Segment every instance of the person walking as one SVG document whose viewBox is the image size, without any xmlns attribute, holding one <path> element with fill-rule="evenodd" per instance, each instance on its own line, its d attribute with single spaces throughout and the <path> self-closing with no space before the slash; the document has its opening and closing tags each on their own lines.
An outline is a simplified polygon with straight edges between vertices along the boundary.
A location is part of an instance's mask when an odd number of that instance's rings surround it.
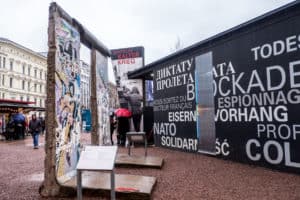
<svg viewBox="0 0 300 200">
<path fill-rule="evenodd" d="M 126 138 L 126 133 L 129 132 L 130 128 L 129 119 L 128 117 L 118 117 L 117 128 L 119 135 L 119 143 L 121 146 L 125 146 Z"/>
<path fill-rule="evenodd" d="M 111 144 L 114 145 L 113 136 L 114 131 L 117 126 L 117 120 L 116 122 L 114 114 L 112 111 L 110 114 L 110 130 Z"/>
<path fill-rule="evenodd" d="M 25 139 L 25 117 L 23 113 L 23 111 L 20 107 L 18 110 L 18 113 L 13 116 L 13 118 L 15 125 L 15 135 L 16 133 L 15 139 Z"/>
<path fill-rule="evenodd" d="M 142 107 L 141 107 L 143 99 L 142 95 L 140 95 L 140 93 L 137 87 L 134 86 L 132 89 L 130 94 L 125 97 L 126 98 L 129 100 L 130 109 L 129 109 L 132 113 L 132 119 L 134 128 L 136 132 L 138 132 L 140 131 L 140 127 L 142 112 Z"/>
<path fill-rule="evenodd" d="M 29 131 L 32 135 L 33 139 L 33 143 L 34 149 L 38 149 L 39 144 L 38 139 L 39 141 L 39 135 L 42 129 L 42 126 L 40 120 L 37 120 L 36 115 L 37 114 L 33 114 L 32 117 L 32 118 L 29 123 Z"/>
<path fill-rule="evenodd" d="M 16 138 L 15 129 L 15 124 L 13 118 L 13 117 L 11 114 L 9 117 L 9 120 L 6 126 L 6 139 L 8 140 L 12 140 Z"/>
<path fill-rule="evenodd" d="M 41 122 L 41 134 L 44 135 L 45 131 L 45 119 L 43 117 L 39 117 L 39 121 Z"/>
</svg>

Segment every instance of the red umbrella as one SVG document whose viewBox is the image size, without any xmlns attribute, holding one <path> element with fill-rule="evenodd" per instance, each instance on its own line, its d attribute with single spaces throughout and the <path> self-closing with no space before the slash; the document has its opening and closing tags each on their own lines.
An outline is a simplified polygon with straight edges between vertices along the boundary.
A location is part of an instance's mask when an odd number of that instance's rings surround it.
<svg viewBox="0 0 300 200">
<path fill-rule="evenodd" d="M 118 117 L 131 117 L 132 114 L 131 111 L 127 110 L 129 109 L 123 108 L 119 108 L 115 110 L 115 115 Z"/>
</svg>

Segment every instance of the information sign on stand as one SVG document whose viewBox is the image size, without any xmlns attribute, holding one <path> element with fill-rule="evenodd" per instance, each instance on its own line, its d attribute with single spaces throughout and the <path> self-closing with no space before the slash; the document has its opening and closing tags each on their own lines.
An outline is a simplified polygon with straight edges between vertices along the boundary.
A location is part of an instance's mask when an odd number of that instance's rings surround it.
<svg viewBox="0 0 300 200">
<path fill-rule="evenodd" d="M 111 199 L 114 200 L 115 198 L 115 178 L 114 170 L 115 162 L 117 151 L 117 146 L 87 146 L 84 151 L 82 151 L 77 167 L 77 196 L 79 200 L 83 199 L 82 198 L 82 171 L 109 171 L 111 174 Z"/>
</svg>

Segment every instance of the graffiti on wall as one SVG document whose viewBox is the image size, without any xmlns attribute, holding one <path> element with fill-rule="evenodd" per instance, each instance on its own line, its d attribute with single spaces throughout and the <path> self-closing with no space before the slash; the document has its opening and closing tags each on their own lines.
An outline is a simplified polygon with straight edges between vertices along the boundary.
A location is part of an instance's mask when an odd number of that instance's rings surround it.
<svg viewBox="0 0 300 200">
<path fill-rule="evenodd" d="M 96 55 L 96 73 L 97 97 L 98 119 L 98 124 L 99 144 L 102 145 L 106 145 L 111 143 L 110 138 L 110 132 L 109 111 L 109 104 L 108 81 L 108 62 L 106 57 L 101 54 L 97 52 Z"/>
<path fill-rule="evenodd" d="M 80 111 L 80 65 L 79 61 L 80 37 L 79 32 L 64 20 L 60 18 L 56 18 L 55 25 L 56 49 L 57 47 L 56 56 L 55 83 L 56 120 L 57 124 L 56 133 L 56 176 L 58 181 L 63 182 L 67 180 L 74 175 L 79 156 L 80 122 L 81 124 Z"/>
</svg>

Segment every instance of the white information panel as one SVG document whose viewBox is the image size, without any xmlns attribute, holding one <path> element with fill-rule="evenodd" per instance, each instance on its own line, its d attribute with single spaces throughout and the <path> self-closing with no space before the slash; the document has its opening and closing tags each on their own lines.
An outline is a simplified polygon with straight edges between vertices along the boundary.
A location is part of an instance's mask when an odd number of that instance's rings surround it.
<svg viewBox="0 0 300 200">
<path fill-rule="evenodd" d="M 77 165 L 77 196 L 79 200 L 83 199 L 82 198 L 82 171 L 110 171 L 111 175 L 111 199 L 115 200 L 115 182 L 114 167 L 117 151 L 117 146 L 87 146 L 81 153 L 78 164 Z"/>
<path fill-rule="evenodd" d="M 82 151 L 77 167 L 78 170 L 111 170 L 113 169 L 117 151 L 117 146 L 87 146 L 84 151 Z"/>
</svg>

